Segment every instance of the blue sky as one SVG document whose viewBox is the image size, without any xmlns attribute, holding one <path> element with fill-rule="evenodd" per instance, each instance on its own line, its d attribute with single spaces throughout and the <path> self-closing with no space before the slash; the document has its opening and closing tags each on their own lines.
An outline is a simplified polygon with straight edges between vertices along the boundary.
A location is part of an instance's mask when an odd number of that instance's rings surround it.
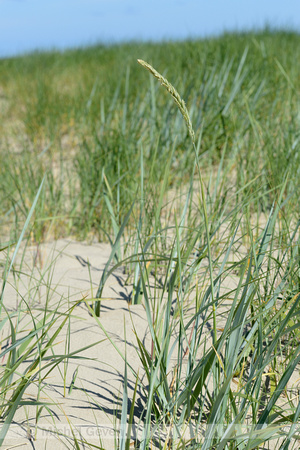
<svg viewBox="0 0 300 450">
<path fill-rule="evenodd" d="M 154 0 L 0 0 L 0 57 L 12 55 L 37 49 L 64 48 L 92 44 L 99 42 L 114 43 L 125 40 L 140 39 L 146 40 L 179 39 L 208 36 L 219 34 L 226 30 L 242 30 L 255 27 L 260 28 L 267 24 L 276 27 L 292 28 L 300 31 L 300 0 Z"/>
</svg>

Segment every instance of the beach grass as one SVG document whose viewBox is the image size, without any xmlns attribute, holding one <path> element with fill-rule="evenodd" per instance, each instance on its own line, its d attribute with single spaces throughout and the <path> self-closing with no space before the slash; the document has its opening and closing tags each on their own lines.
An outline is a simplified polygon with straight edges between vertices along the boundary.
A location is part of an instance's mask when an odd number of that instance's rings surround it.
<svg viewBox="0 0 300 450">
<path fill-rule="evenodd" d="M 58 366 L 66 394 L 68 365 L 72 358 L 84 358 L 71 351 L 68 343 L 72 339 L 70 320 L 80 301 L 103 332 L 101 300 L 110 275 L 121 266 L 131 290 L 128 302 L 130 312 L 138 304 L 144 308 L 150 339 L 149 346 L 136 331 L 134 345 L 142 374 L 135 370 L 126 351 L 106 335 L 124 361 L 122 404 L 116 417 L 115 448 L 155 448 L 226 449 L 299 448 L 300 279 L 299 228 L 300 165 L 298 60 L 300 36 L 294 33 L 266 31 L 260 33 L 228 34 L 213 39 L 155 44 L 134 43 L 108 47 L 100 46 L 63 52 L 39 53 L 0 61 L 0 176 L 1 240 L 3 280 L 0 324 L 6 334 L 1 338 L 1 444 L 17 411 L 28 404 L 23 399 L 25 390 L 33 383 L 40 390 L 47 375 Z M 16 255 L 27 251 L 24 242 L 39 247 L 43 242 L 67 236 L 91 242 L 105 240 L 111 244 L 111 253 L 102 272 L 95 297 L 76 300 L 63 309 L 48 305 L 43 313 L 25 298 L 13 308 L 6 303 L 6 283 L 15 283 L 15 290 L 25 270 Z M 55 347 L 60 331 L 68 330 L 64 354 L 55 354 Z M 73 433 L 70 448 L 96 448 Z M 31 403 L 37 407 L 37 423 L 42 409 L 49 406 L 38 397 Z M 18 327 L 25 310 L 31 315 L 31 326 Z M 69 390 L 71 395 L 78 374 L 75 370 Z M 132 432 L 140 427 L 141 433 L 133 439 Z M 38 277 L 33 269 L 28 278 Z"/>
</svg>

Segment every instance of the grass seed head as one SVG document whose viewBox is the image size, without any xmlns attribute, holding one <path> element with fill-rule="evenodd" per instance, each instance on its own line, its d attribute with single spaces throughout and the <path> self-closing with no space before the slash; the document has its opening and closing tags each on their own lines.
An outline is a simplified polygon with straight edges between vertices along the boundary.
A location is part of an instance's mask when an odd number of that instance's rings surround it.
<svg viewBox="0 0 300 450">
<path fill-rule="evenodd" d="M 180 96 L 178 92 L 171 83 L 158 72 L 148 63 L 138 58 L 138 63 L 148 70 L 152 75 L 160 81 L 161 85 L 165 87 L 168 92 L 170 93 L 178 107 L 185 121 L 188 128 L 189 133 L 192 140 L 193 144 L 195 144 L 195 135 L 186 105 L 184 101 Z"/>
</svg>

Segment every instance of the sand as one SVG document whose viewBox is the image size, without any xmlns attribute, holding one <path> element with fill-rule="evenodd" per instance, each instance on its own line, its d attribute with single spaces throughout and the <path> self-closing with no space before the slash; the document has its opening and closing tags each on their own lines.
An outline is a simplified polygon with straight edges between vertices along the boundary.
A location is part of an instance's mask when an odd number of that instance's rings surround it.
<svg viewBox="0 0 300 450">
<path fill-rule="evenodd" d="M 143 376 L 136 348 L 136 341 L 134 330 L 145 343 L 149 341 L 149 332 L 143 305 L 128 306 L 128 300 L 131 287 L 124 284 L 126 277 L 120 268 L 109 279 L 104 289 L 99 322 L 90 314 L 84 300 L 74 308 L 70 321 L 58 337 L 54 349 L 56 355 L 68 353 L 90 346 L 92 347 L 77 354 L 87 359 L 69 359 L 67 363 L 51 373 L 42 384 L 43 388 L 40 394 L 40 399 L 51 403 L 49 410 L 43 409 L 36 426 L 36 407 L 21 408 L 14 417 L 14 423 L 9 430 L 3 447 L 8 448 L 20 443 L 23 448 L 73 448 L 67 437 L 72 435 L 71 428 L 77 437 L 105 448 L 114 448 L 115 430 L 119 427 L 118 419 L 122 405 L 124 378 L 124 361 L 118 351 L 125 356 L 125 332 L 127 358 L 133 369 Z M 101 244 L 88 245 L 68 240 L 60 240 L 51 244 L 43 244 L 39 249 L 38 259 L 43 268 L 31 270 L 38 250 L 34 247 L 27 250 L 23 270 L 32 276 L 23 275 L 17 283 L 18 295 L 11 276 L 12 284 L 6 286 L 4 302 L 9 307 L 14 307 L 20 300 L 20 296 L 30 292 L 29 300 L 37 315 L 42 314 L 48 293 L 48 308 L 58 307 L 59 311 L 66 311 L 73 303 L 84 298 L 93 298 L 97 290 L 101 275 L 110 254 L 111 249 L 109 245 Z M 25 392 L 24 399 L 37 399 L 37 387 L 33 384 Z M 133 393 L 135 378 L 128 369 L 128 391 Z M 74 386 L 69 395 L 69 389 L 75 372 L 78 371 Z M 21 323 L 31 323 L 30 317 L 24 313 Z M 38 281 L 42 275 L 44 279 L 42 285 L 33 281 L 34 276 Z M 68 349 L 68 337 L 69 329 L 71 336 Z M 47 289 L 50 284 L 52 290 Z M 139 392 L 140 397 L 145 395 Z M 31 435 L 35 440 L 29 439 Z"/>
</svg>

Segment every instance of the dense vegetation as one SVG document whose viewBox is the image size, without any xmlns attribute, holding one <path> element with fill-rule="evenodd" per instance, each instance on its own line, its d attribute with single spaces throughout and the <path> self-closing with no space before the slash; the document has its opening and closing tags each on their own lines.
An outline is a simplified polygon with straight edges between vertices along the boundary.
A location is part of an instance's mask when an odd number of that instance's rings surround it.
<svg viewBox="0 0 300 450">
<path fill-rule="evenodd" d="M 136 448 L 152 448 L 147 426 L 151 423 L 172 426 L 177 439 L 156 443 L 161 448 L 241 449 L 261 448 L 274 436 L 282 450 L 297 444 L 297 426 L 300 414 L 299 385 L 289 386 L 290 378 L 299 370 L 300 350 L 299 342 L 300 286 L 299 260 L 300 130 L 299 76 L 300 36 L 292 33 L 266 31 L 254 34 L 228 34 L 216 39 L 156 44 L 133 43 L 110 47 L 100 46 L 63 52 L 38 53 L 0 61 L 0 193 L 1 243 L 3 248 L 16 242 L 27 218 L 26 228 L 21 236 L 39 244 L 44 240 L 72 235 L 77 238 L 107 240 L 112 244 L 112 253 L 101 279 L 93 307 L 86 305 L 96 321 L 101 313 L 101 294 L 113 264 L 122 265 L 132 284 L 131 304 L 141 303 L 145 306 L 152 342 L 151 352 L 137 336 L 136 346 L 147 381 L 144 385 L 138 372 L 134 376 L 146 399 L 140 419 L 146 424 L 142 441 L 134 443 Z M 17 330 L 11 328 L 10 346 L 3 354 L 11 353 L 3 367 L 1 409 L 3 416 L 11 420 L 30 378 L 28 373 L 10 388 L 10 373 L 16 371 Z M 186 103 L 195 134 L 194 144 L 173 94 L 165 90 L 153 76 L 137 63 L 137 58 L 147 61 L 174 86 Z M 5 303 L 5 284 L 12 269 L 16 278 L 20 275 L 8 253 L 0 302 Z M 129 417 L 125 403 L 122 409 L 121 423 L 132 420 L 138 393 L 135 388 Z M 187 422 L 196 430 L 194 438 L 185 443 L 180 433 Z M 37 362 L 52 347 L 55 336 L 37 347 Z M 238 426 L 250 421 L 255 429 L 243 434 Z M 204 324 L 211 320 L 211 339 L 205 335 Z M 208 426 L 205 439 L 197 432 L 204 423 Z M 130 440 L 120 437 L 120 448 L 129 448 Z M 128 397 L 127 375 L 125 370 L 123 399 Z M 171 354 L 176 357 L 176 365 L 170 366 Z M 281 431 L 282 424 L 289 425 L 288 432 Z M 149 284 L 157 285 L 154 294 Z M 6 401 L 11 388 L 11 401 Z"/>
<path fill-rule="evenodd" d="M 173 102 L 137 63 L 137 58 L 148 61 L 174 85 L 187 104 L 197 137 L 202 136 L 200 148 L 201 164 L 204 168 L 219 164 L 222 153 L 226 162 L 234 161 L 236 172 L 235 186 L 237 190 L 251 181 L 250 191 L 259 191 L 261 209 L 268 210 L 274 198 L 270 192 L 280 186 L 285 176 L 289 173 L 288 193 L 299 194 L 299 79 L 296 61 L 299 56 L 299 35 L 268 32 L 254 35 L 227 35 L 211 40 L 155 44 L 130 44 L 111 47 L 101 46 L 58 53 L 39 53 L 0 61 L 0 129 L 1 133 L 0 176 L 1 215 L 10 221 L 10 230 L 16 230 L 15 224 L 24 220 L 43 176 L 47 172 L 43 202 L 38 207 L 39 222 L 35 226 L 36 239 L 45 238 L 50 225 L 55 236 L 71 233 L 85 238 L 91 231 L 103 239 L 105 231 L 111 233 L 112 225 L 103 193 L 107 194 L 119 225 L 130 205 L 137 197 L 140 184 L 140 154 L 143 153 L 144 179 L 147 186 L 146 196 L 159 192 L 166 165 L 171 164 L 167 187 L 186 182 L 189 178 L 194 158 L 184 122 Z"/>
</svg>

